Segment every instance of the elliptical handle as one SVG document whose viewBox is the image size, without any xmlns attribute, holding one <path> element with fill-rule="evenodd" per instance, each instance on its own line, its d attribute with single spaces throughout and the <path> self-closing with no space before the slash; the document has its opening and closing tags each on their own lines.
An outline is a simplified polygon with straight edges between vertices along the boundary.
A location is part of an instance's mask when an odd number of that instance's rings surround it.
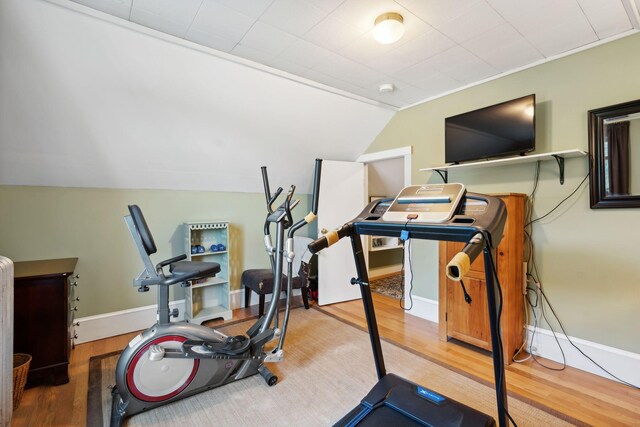
<svg viewBox="0 0 640 427">
<path fill-rule="evenodd" d="M 268 203 L 267 207 L 269 214 L 270 214 L 274 213 L 273 204 L 282 192 L 283 191 L 282 187 L 278 187 L 278 188 L 271 199 L 268 199 L 267 203 Z"/>
<path fill-rule="evenodd" d="M 315 215 L 317 215 L 319 195 L 320 181 L 321 177 L 322 159 L 316 159 L 315 162 L 314 180 L 312 202 L 312 208 L 311 212 Z"/>
<path fill-rule="evenodd" d="M 289 229 L 288 236 L 289 238 L 293 238 L 295 232 L 304 226 L 313 222 L 316 218 L 318 207 L 319 196 L 319 192 L 321 177 L 321 173 L 322 159 L 316 159 L 315 164 L 314 179 L 312 199 L 312 209 L 304 218 L 300 220 Z"/>
<path fill-rule="evenodd" d="M 261 170 L 265 197 L 268 209 L 269 209 L 270 205 L 271 195 L 267 171 L 267 167 L 262 165 Z"/>
<path fill-rule="evenodd" d="M 291 201 L 296 188 L 296 186 L 295 185 L 291 185 L 290 189 L 285 199 L 284 206 L 285 211 L 287 218 L 288 223 L 289 225 L 293 223 L 293 221 L 291 211 Z M 296 204 L 297 206 L 297 201 Z"/>
<path fill-rule="evenodd" d="M 310 243 L 308 246 L 309 251 L 313 254 L 315 254 L 328 247 L 332 245 L 344 237 L 351 235 L 351 228 L 350 224 L 346 224 L 335 230 L 329 232 Z"/>
<path fill-rule="evenodd" d="M 273 208 L 273 204 L 281 193 L 282 193 L 283 189 L 279 186 L 273 196 L 271 195 L 268 177 L 267 168 L 266 166 L 262 166 L 261 168 L 264 190 L 268 213 L 271 214 L 274 212 Z"/>
</svg>

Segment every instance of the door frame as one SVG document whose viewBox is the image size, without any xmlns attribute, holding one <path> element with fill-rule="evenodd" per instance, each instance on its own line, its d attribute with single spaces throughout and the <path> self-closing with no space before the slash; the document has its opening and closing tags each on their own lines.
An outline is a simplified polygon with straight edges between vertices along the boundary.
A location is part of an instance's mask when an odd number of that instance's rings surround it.
<svg viewBox="0 0 640 427">
<path fill-rule="evenodd" d="M 400 158 L 404 159 L 403 167 L 404 171 L 404 187 L 408 186 L 412 184 L 412 145 L 398 148 L 376 152 L 363 154 L 356 159 L 356 162 L 360 162 L 366 164 L 384 160 Z M 411 255 L 407 246 L 405 247 L 404 262 L 404 289 L 407 290 L 412 280 L 412 273 L 409 267 L 409 259 Z M 404 296 L 404 306 L 409 308 L 411 300 L 409 293 L 407 292 Z"/>
</svg>

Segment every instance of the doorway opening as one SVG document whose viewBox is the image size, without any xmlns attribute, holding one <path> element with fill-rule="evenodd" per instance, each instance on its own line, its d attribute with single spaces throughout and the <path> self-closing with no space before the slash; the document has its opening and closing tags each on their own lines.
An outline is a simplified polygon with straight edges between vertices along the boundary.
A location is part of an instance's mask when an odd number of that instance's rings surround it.
<svg viewBox="0 0 640 427">
<path fill-rule="evenodd" d="M 364 243 L 367 250 L 368 273 L 371 291 L 399 300 L 405 298 L 404 292 L 405 276 L 403 268 L 404 256 L 404 248 L 401 241 L 397 238 L 374 236 L 368 236 Z M 381 198 L 393 198 L 405 187 L 411 184 L 411 146 L 397 149 L 362 155 L 358 160 L 366 164 L 366 188 L 368 202 Z"/>
<path fill-rule="evenodd" d="M 398 300 L 402 298 L 402 270 L 403 248 L 402 243 L 397 237 L 367 236 L 368 257 L 368 272 L 371 291 L 385 295 Z M 373 201 L 378 199 L 395 197 L 404 187 L 404 158 L 393 158 L 367 163 L 367 178 L 368 200 Z"/>
</svg>

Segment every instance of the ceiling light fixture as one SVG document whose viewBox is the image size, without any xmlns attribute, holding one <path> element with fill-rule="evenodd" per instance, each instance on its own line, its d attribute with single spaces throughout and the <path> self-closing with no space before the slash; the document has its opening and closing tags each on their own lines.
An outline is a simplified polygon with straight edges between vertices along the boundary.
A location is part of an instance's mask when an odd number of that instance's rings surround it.
<svg viewBox="0 0 640 427">
<path fill-rule="evenodd" d="M 390 13 L 385 13 L 377 17 L 375 21 L 375 25 L 373 29 L 373 36 L 375 40 L 382 44 L 390 44 L 396 42 L 403 36 L 404 32 L 403 17 L 399 13 L 389 12 Z"/>
<path fill-rule="evenodd" d="M 379 85 L 379 92 L 382 93 L 390 93 L 394 91 L 395 90 L 395 86 L 391 83 L 384 83 Z"/>
</svg>

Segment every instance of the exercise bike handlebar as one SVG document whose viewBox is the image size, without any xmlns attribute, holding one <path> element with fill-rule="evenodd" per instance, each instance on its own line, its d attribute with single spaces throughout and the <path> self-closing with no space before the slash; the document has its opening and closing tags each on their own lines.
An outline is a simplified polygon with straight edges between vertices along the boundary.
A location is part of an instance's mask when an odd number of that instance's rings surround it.
<svg viewBox="0 0 640 427">
<path fill-rule="evenodd" d="M 156 270 L 162 269 L 164 267 L 173 263 L 187 259 L 187 254 L 183 254 L 178 256 L 162 261 L 156 265 Z"/>
<path fill-rule="evenodd" d="M 197 271 L 195 272 L 184 275 L 179 276 L 177 275 L 172 276 L 164 280 L 161 284 L 166 285 L 172 285 L 178 283 L 184 282 L 201 277 L 202 273 Z"/>
</svg>

